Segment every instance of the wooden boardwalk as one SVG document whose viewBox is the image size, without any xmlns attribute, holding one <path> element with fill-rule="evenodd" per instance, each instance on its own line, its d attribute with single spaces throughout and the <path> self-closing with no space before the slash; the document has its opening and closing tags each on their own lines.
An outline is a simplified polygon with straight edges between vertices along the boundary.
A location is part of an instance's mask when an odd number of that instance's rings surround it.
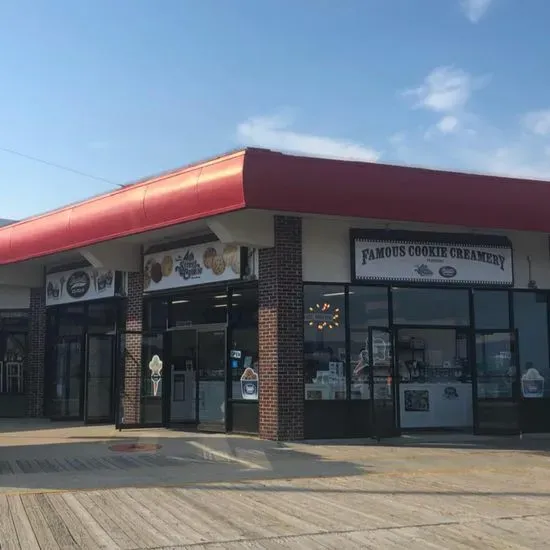
<svg viewBox="0 0 550 550">
<path fill-rule="evenodd" d="M 308 549 L 335 548 L 340 549 L 391 548 L 424 549 L 457 549 L 464 548 L 527 549 L 548 548 L 550 539 L 550 469 L 537 465 L 527 470 L 473 469 L 465 471 L 388 472 L 348 477 L 194 484 L 179 488 L 109 489 L 83 491 L 0 495 L 0 549 L 17 550 L 187 548 L 199 549 L 276 548 Z"/>
</svg>

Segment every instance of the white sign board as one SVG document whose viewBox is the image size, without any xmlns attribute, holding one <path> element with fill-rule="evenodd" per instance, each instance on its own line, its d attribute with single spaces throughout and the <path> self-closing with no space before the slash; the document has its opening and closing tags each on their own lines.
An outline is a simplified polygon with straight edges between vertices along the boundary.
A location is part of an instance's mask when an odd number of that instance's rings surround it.
<svg viewBox="0 0 550 550">
<path fill-rule="evenodd" d="M 356 280 L 385 281 L 402 281 L 419 283 L 474 284 L 486 284 L 513 285 L 512 247 L 470 244 L 457 244 L 438 242 L 414 242 L 383 240 L 373 240 L 357 238 L 353 244 L 355 255 L 354 275 Z"/>
<path fill-rule="evenodd" d="M 202 284 L 226 281 L 241 278 L 241 251 L 238 246 L 230 245 L 225 245 L 219 242 L 211 242 L 153 254 L 146 255 L 144 259 L 144 291 L 149 292 Z"/>
<path fill-rule="evenodd" d="M 106 269 L 84 268 L 80 268 L 74 270 L 50 274 L 46 275 L 46 306 L 51 306 L 106 298 L 113 297 L 115 293 L 115 271 Z"/>
</svg>

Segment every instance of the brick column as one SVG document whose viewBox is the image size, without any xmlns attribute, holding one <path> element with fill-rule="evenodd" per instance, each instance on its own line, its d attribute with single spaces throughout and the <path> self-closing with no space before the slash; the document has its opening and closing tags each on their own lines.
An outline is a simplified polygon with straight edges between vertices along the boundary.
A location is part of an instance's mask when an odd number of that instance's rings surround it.
<svg viewBox="0 0 550 550">
<path fill-rule="evenodd" d="M 141 422 L 140 408 L 141 387 L 142 339 L 143 297 L 143 275 L 139 273 L 129 273 L 128 278 L 126 324 L 126 333 L 123 347 L 124 355 L 124 384 L 123 413 L 125 425 L 135 425 Z"/>
<path fill-rule="evenodd" d="M 259 255 L 259 359 L 260 363 L 259 422 L 260 437 L 273 440 L 303 440 L 304 406 L 303 334 L 302 238 L 301 219 L 287 216 L 275 216 L 275 244 L 273 248 L 260 250 Z"/>
<path fill-rule="evenodd" d="M 43 409 L 44 399 L 45 350 L 46 330 L 46 319 L 45 292 L 43 288 L 38 289 L 31 289 L 30 300 L 29 323 L 28 353 L 27 358 L 27 373 L 25 381 L 26 387 L 25 391 L 28 397 L 27 415 L 31 417 L 42 417 L 44 413 Z"/>
</svg>

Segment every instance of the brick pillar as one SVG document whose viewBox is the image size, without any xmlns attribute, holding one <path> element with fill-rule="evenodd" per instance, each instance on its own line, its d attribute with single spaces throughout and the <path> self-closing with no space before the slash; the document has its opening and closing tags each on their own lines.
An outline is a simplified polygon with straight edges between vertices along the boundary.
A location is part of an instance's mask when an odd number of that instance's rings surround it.
<svg viewBox="0 0 550 550">
<path fill-rule="evenodd" d="M 142 329 L 143 307 L 143 277 L 141 273 L 128 273 L 127 305 L 126 318 L 126 332 L 124 346 L 124 388 L 123 409 L 125 425 L 139 424 L 141 420 L 140 410 L 141 382 Z"/>
<path fill-rule="evenodd" d="M 26 391 L 28 398 L 27 415 L 31 417 L 43 417 L 44 392 L 45 352 L 46 328 L 46 319 L 45 292 L 43 288 L 39 289 L 31 289 L 30 300 L 28 349 L 27 362 Z"/>
<path fill-rule="evenodd" d="M 301 219 L 287 216 L 275 216 L 275 243 L 273 248 L 259 250 L 259 358 L 260 362 L 259 423 L 260 437 L 273 440 L 303 440 L 304 406 L 303 334 L 302 238 Z"/>
</svg>

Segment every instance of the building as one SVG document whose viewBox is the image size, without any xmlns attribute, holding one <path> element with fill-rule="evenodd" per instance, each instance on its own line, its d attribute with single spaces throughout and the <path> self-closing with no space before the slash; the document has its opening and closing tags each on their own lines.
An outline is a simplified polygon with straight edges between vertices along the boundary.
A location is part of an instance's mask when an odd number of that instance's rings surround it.
<svg viewBox="0 0 550 550">
<path fill-rule="evenodd" d="M 548 183 L 364 163 L 308 158 L 249 148 L 168 173 L 62 209 L 0 228 L 0 276 L 1 360 L 0 414 L 115 423 L 119 426 L 192 426 L 200 429 L 254 433 L 273 439 L 387 436 L 414 429 L 463 430 L 481 434 L 550 431 L 549 293 L 550 289 L 550 187 Z"/>
</svg>

